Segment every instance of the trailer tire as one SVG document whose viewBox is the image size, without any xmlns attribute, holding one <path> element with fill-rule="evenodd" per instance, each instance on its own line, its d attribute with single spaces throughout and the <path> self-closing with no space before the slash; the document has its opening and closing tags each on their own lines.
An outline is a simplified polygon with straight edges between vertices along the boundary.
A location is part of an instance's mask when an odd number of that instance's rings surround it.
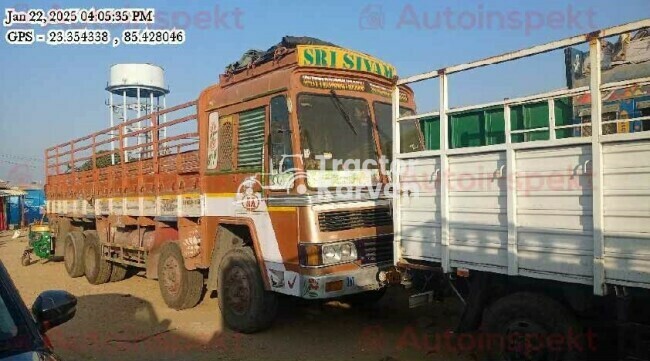
<svg viewBox="0 0 650 361">
<path fill-rule="evenodd" d="M 278 299 L 275 293 L 265 290 L 263 279 L 255 255 L 250 247 L 233 248 L 225 254 L 220 264 L 218 276 L 218 297 L 219 305 L 224 321 L 232 330 L 243 333 L 254 333 L 270 327 L 276 317 L 278 306 Z"/>
<path fill-rule="evenodd" d="M 84 266 L 86 278 L 90 284 L 97 285 L 109 282 L 113 264 L 103 259 L 102 260 L 101 247 L 98 236 L 96 231 L 85 231 L 84 233 L 86 241 L 85 240 L 84 255 Z"/>
<path fill-rule="evenodd" d="M 170 242 L 163 246 L 158 263 L 158 280 L 161 293 L 166 304 L 171 308 L 178 310 L 192 308 L 198 304 L 202 296 L 204 285 L 204 275 L 198 270 L 187 270 L 184 264 L 184 260 L 179 247 L 176 243 Z"/>
<path fill-rule="evenodd" d="M 111 274 L 109 280 L 111 282 L 117 282 L 121 281 L 125 279 L 129 270 L 128 266 L 120 264 L 114 263 L 112 265 L 112 269 Z"/>
<path fill-rule="evenodd" d="M 569 361 L 580 360 L 581 352 L 566 343 L 558 347 L 547 347 L 551 336 L 565 336 L 572 332 L 578 335 L 583 335 L 579 324 L 571 312 L 558 302 L 544 295 L 525 292 L 510 294 L 498 300 L 485 310 L 481 330 L 486 334 L 492 336 L 501 336 L 499 344 L 490 344 L 485 349 L 484 360 L 494 361 L 511 360 L 515 356 L 525 356 L 529 359 L 548 361 Z M 494 337 L 490 341 L 494 341 Z"/>
<path fill-rule="evenodd" d="M 85 271 L 84 264 L 84 233 L 78 231 L 67 232 L 64 242 L 64 261 L 66 270 L 70 277 L 75 278 L 83 276 Z"/>
</svg>

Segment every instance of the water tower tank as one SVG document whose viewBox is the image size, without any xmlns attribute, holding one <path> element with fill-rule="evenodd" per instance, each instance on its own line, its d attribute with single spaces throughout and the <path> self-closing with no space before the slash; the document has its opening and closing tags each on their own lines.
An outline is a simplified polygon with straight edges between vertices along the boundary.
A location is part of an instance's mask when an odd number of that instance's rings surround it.
<svg viewBox="0 0 650 361">
<path fill-rule="evenodd" d="M 110 78 L 106 90 L 117 95 L 123 96 L 126 91 L 126 97 L 137 97 L 138 88 L 140 91 L 140 97 L 149 97 L 152 93 L 155 98 L 169 93 L 164 81 L 164 71 L 162 67 L 153 64 L 135 63 L 129 64 L 116 64 L 111 66 L 110 71 Z"/>
<path fill-rule="evenodd" d="M 110 111 L 110 125 L 112 129 L 116 122 L 121 123 L 134 119 L 142 119 L 134 124 L 130 124 L 124 129 L 125 135 L 122 141 L 125 148 L 129 146 L 129 139 L 136 138 L 137 145 L 150 143 L 152 136 L 151 132 L 137 132 L 151 125 L 150 120 L 142 118 L 147 115 L 162 111 L 166 108 L 166 96 L 169 92 L 164 80 L 164 70 L 160 66 L 144 63 L 128 63 L 111 65 L 109 80 L 105 89 L 109 92 L 108 104 Z M 143 154 L 150 154 L 150 149 L 145 147 L 134 150 L 124 150 L 123 159 L 130 159 L 139 157 Z M 160 140 L 166 138 L 168 128 L 162 127 L 158 136 Z M 166 122 L 166 114 L 162 114 L 158 121 L 163 124 Z M 115 151 L 115 140 L 111 140 L 111 150 Z M 111 153 L 112 164 L 115 164 L 115 154 Z"/>
</svg>

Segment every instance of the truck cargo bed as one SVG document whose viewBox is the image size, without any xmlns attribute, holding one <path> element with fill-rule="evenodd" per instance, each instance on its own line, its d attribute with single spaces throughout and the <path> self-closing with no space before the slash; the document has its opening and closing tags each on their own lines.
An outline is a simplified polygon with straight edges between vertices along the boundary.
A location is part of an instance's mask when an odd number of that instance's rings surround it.
<svg viewBox="0 0 650 361">
<path fill-rule="evenodd" d="M 650 115 L 643 100 L 650 96 L 650 77 L 640 77 L 605 83 L 601 79 L 601 42 L 606 38 L 650 27 L 650 19 L 645 19 L 599 31 L 401 79 L 396 84 L 403 85 L 434 78 L 439 81 L 440 111 L 410 116 L 400 116 L 398 106 L 399 88 L 395 87 L 393 93 L 394 135 L 393 153 L 395 157 L 393 181 L 397 184 L 394 198 L 395 262 L 422 261 L 439 265 L 446 273 L 458 268 L 571 283 L 592 285 L 595 295 L 605 295 L 610 286 L 650 288 Z M 578 45 L 589 42 L 591 72 L 587 86 L 575 87 L 484 104 L 455 108 L 448 107 L 448 75 Z M 400 126 L 413 121 L 422 131 L 420 150 L 401 146 Z M 613 105 L 625 103 L 635 109 L 614 110 Z"/>
<path fill-rule="evenodd" d="M 399 201 L 401 254 L 405 258 L 442 262 L 443 252 L 448 252 L 449 266 L 581 283 L 592 284 L 594 273 L 594 246 L 592 170 L 593 159 L 590 140 L 579 138 L 571 145 L 560 145 L 562 141 L 522 143 L 528 147 L 513 147 L 513 161 L 509 168 L 506 150 L 475 150 L 468 154 L 450 151 L 448 158 L 449 201 L 446 212 L 449 216 L 449 246 L 441 245 L 441 221 L 440 176 L 447 176 L 440 168 L 440 156 L 411 154 L 401 160 L 400 178 L 402 193 Z M 617 141 L 615 135 L 603 144 L 603 196 L 604 240 L 603 261 L 607 283 L 650 288 L 650 139 Z M 509 227 L 513 237 L 509 241 Z"/>
</svg>

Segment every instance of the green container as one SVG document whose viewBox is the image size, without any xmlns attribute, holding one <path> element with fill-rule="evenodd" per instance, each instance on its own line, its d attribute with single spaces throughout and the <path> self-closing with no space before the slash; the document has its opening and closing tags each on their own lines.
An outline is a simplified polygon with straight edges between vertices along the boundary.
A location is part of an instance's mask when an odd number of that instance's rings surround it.
<svg viewBox="0 0 650 361">
<path fill-rule="evenodd" d="M 505 143 L 505 122 L 504 107 L 498 106 L 451 114 L 449 118 L 450 129 L 449 134 L 449 140 L 450 148 L 459 148 L 500 144 Z M 510 107 L 511 130 L 521 130 L 548 127 L 549 109 L 547 100 L 542 102 L 514 106 Z M 440 117 L 428 117 L 420 120 L 421 129 L 424 135 L 425 149 L 430 150 L 440 150 Z M 556 126 L 572 124 L 572 110 L 570 98 L 555 99 L 554 109 Z M 549 130 L 542 130 L 512 135 L 512 142 L 518 142 L 542 140 L 549 140 Z M 571 128 L 556 130 L 556 139 L 569 137 L 572 135 Z"/>
</svg>

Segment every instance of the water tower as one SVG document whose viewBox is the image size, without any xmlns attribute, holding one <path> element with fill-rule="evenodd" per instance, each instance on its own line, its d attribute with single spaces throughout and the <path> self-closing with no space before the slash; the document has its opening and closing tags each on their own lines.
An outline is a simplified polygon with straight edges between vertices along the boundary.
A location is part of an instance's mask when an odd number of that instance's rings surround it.
<svg viewBox="0 0 650 361">
<path fill-rule="evenodd" d="M 110 114 L 110 126 L 113 127 L 118 122 L 123 122 L 141 117 L 166 108 L 165 96 L 170 92 L 164 81 L 164 69 L 152 64 L 144 64 L 133 63 L 129 64 L 115 64 L 110 67 L 110 78 L 106 88 L 110 95 L 108 103 Z M 137 135 L 137 145 L 149 142 L 151 134 L 145 133 Z M 143 150 L 129 152 L 125 151 L 121 156 L 125 159 L 135 156 L 139 157 Z M 136 131 L 142 128 L 142 121 L 127 127 L 127 132 Z M 128 147 L 128 139 L 124 139 L 123 147 Z M 115 144 L 111 141 L 111 151 L 115 150 Z M 112 163 L 115 164 L 115 155 L 111 154 Z M 159 135 L 165 137 L 165 128 Z M 150 126 L 149 122 L 145 121 L 144 127 Z M 161 122 L 165 121 L 164 116 Z"/>
</svg>

